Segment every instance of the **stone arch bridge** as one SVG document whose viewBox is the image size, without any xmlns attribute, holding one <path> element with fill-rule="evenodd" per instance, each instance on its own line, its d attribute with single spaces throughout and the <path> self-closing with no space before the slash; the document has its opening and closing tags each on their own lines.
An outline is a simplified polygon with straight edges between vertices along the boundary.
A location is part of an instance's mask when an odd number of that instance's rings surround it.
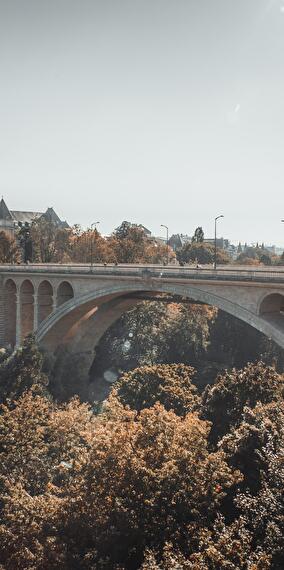
<svg viewBox="0 0 284 570">
<path fill-rule="evenodd" d="M 131 307 L 141 301 L 144 295 L 150 298 L 162 293 L 177 295 L 195 301 L 212 305 L 248 323 L 275 341 L 280 347 L 284 348 L 284 268 L 266 269 L 223 267 L 216 271 L 211 268 L 189 268 L 133 265 L 118 266 L 48 265 L 39 264 L 35 265 L 0 265 L 0 346 L 18 347 L 27 334 L 34 332 L 39 343 L 47 352 L 54 353 L 59 345 L 66 345 L 71 352 L 81 353 L 85 355 L 86 367 L 91 366 L 95 346 L 109 326 Z"/>
</svg>

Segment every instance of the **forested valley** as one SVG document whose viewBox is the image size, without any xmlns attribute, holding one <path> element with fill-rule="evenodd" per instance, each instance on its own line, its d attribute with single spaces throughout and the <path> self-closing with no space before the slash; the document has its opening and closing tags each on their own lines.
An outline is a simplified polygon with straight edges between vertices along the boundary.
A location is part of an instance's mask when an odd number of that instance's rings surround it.
<svg viewBox="0 0 284 570">
<path fill-rule="evenodd" d="M 97 347 L 89 381 L 88 398 L 82 392 L 80 385 L 80 357 L 59 352 L 57 363 L 52 363 L 38 350 L 33 337 L 28 337 L 21 348 L 11 355 L 2 350 L 0 370 L 1 404 L 0 427 L 0 567 L 6 570 L 23 569 L 184 569 L 282 569 L 284 564 L 283 540 L 284 530 L 284 409 L 283 352 L 253 329 L 211 307 L 168 299 L 140 302 L 111 327 Z"/>
</svg>

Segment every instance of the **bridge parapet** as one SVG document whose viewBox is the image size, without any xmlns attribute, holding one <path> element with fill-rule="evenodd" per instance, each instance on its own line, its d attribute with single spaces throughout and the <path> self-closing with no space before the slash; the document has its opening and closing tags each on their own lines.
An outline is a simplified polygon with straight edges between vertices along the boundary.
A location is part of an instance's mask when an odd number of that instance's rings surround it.
<svg viewBox="0 0 284 570">
<path fill-rule="evenodd" d="M 23 275 L 21 274 L 36 275 L 42 275 L 46 274 L 51 276 L 60 275 L 65 275 L 74 276 L 78 275 L 92 277 L 102 277 L 107 276 L 116 277 L 121 277 L 125 276 L 129 278 L 134 277 L 161 278 L 214 280 L 272 282 L 284 282 L 284 267 L 278 267 L 268 268 L 260 267 L 252 269 L 251 266 L 220 266 L 216 269 L 206 265 L 197 267 L 191 266 L 186 267 L 153 265 L 141 265 L 132 264 L 122 265 L 98 264 L 93 266 L 82 264 L 39 264 L 7 265 L 0 265 L 0 275 L 6 274 Z"/>
</svg>

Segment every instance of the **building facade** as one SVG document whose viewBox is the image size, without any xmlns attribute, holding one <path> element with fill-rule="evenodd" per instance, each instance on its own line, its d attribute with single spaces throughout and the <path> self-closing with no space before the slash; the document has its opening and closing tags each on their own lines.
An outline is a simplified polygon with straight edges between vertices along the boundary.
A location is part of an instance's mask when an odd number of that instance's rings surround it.
<svg viewBox="0 0 284 570">
<path fill-rule="evenodd" d="M 62 228 L 67 228 L 69 227 L 67 222 L 61 220 L 52 207 L 50 207 L 44 212 L 27 211 L 9 210 L 2 196 L 0 204 L 0 231 L 5 231 L 10 237 L 14 237 L 19 227 L 26 225 L 30 225 L 33 221 L 43 219 L 48 222 L 52 222 L 56 226 Z"/>
</svg>

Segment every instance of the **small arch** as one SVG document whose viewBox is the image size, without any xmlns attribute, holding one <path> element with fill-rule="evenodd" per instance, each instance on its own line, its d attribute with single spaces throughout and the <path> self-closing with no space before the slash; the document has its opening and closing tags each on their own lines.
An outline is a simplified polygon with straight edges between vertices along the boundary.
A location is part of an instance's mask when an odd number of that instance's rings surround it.
<svg viewBox="0 0 284 570">
<path fill-rule="evenodd" d="M 34 326 L 34 287 L 31 281 L 26 279 L 26 280 L 22 282 L 20 289 L 20 300 L 21 322 L 21 341 L 29 334 L 33 332 Z"/>
<path fill-rule="evenodd" d="M 60 283 L 60 284 L 57 291 L 57 307 L 58 307 L 65 303 L 74 297 L 74 292 L 72 287 L 70 283 L 66 281 L 64 281 Z"/>
<path fill-rule="evenodd" d="M 4 317 L 4 343 L 7 348 L 14 348 L 16 343 L 16 318 L 17 296 L 17 288 L 15 283 L 12 279 L 8 279 L 4 286 L 4 298 L 5 302 Z"/>
<path fill-rule="evenodd" d="M 275 293 L 267 295 L 263 300 L 262 300 L 259 311 L 260 315 L 269 315 L 273 316 L 282 315 L 284 316 L 284 296 L 279 293 Z"/>
<path fill-rule="evenodd" d="M 53 307 L 53 290 L 52 286 L 49 281 L 45 280 L 40 283 L 38 290 L 38 321 L 39 325 L 52 311 Z"/>
</svg>

